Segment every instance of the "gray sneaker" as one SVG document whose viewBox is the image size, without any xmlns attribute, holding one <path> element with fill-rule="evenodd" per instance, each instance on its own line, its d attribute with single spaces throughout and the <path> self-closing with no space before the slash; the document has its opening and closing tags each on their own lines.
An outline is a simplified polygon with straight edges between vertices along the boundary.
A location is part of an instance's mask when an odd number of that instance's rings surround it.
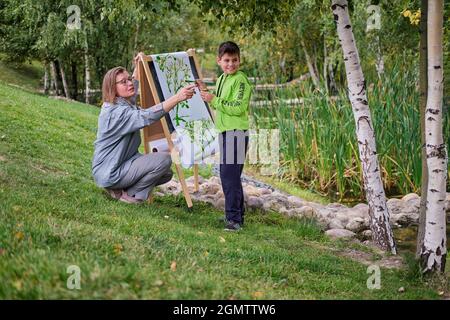
<svg viewBox="0 0 450 320">
<path fill-rule="evenodd" d="M 126 191 L 123 191 L 121 196 L 119 200 L 126 203 L 133 204 L 140 204 L 144 202 L 144 200 L 135 198 L 134 196 L 129 196 Z"/>
<path fill-rule="evenodd" d="M 112 198 L 118 200 L 121 198 L 123 190 L 119 189 L 115 189 L 105 188 L 105 189 Z"/>
<path fill-rule="evenodd" d="M 239 223 L 229 222 L 228 222 L 224 229 L 225 231 L 229 231 L 233 232 L 238 231 L 241 229 L 241 225 Z"/>
</svg>

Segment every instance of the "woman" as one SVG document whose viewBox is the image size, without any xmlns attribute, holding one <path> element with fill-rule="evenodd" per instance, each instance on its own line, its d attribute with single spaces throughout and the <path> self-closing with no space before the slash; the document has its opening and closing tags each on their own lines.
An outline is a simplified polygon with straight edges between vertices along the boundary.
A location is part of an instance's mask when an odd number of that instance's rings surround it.
<svg viewBox="0 0 450 320">
<path fill-rule="evenodd" d="M 132 78 L 124 68 L 117 67 L 108 71 L 104 77 L 102 88 L 103 103 L 98 120 L 97 138 L 94 144 L 94 154 L 92 166 L 92 171 L 96 184 L 105 188 L 113 198 L 128 203 L 141 203 L 147 199 L 153 187 L 170 181 L 173 175 L 170 167 L 172 162 L 170 154 L 161 152 L 142 155 L 138 151 L 141 142 L 140 129 L 157 121 L 164 116 L 179 103 L 191 98 L 194 93 L 195 84 L 184 87 L 176 94 L 164 102 L 147 109 L 141 109 L 133 103 L 136 95 L 136 90 L 133 81 L 136 71 L 136 67 Z M 142 52 L 134 59 L 135 65 Z"/>
</svg>

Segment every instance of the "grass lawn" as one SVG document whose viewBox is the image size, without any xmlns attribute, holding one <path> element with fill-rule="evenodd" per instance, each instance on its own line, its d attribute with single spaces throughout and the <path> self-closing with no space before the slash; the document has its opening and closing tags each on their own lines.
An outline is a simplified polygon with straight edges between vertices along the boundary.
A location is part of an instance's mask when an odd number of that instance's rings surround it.
<svg viewBox="0 0 450 320">
<path fill-rule="evenodd" d="M 111 200 L 92 181 L 90 170 L 99 109 L 79 103 L 70 103 L 51 99 L 0 83 L 0 298 L 39 299 L 94 298 L 199 299 L 438 299 L 437 289 L 426 283 L 410 269 L 396 270 L 381 269 L 381 290 L 368 290 L 366 284 L 368 277 L 366 266 L 336 254 L 335 248 L 343 248 L 349 244 L 328 240 L 313 221 L 286 219 L 278 213 L 248 212 L 244 229 L 238 233 L 226 233 L 217 219 L 223 214 L 208 204 L 196 203 L 194 212 L 186 212 L 183 197 L 158 197 L 153 205 L 134 206 Z M 81 268 L 81 290 L 68 290 L 66 284 L 69 275 L 66 268 L 75 264 Z M 399 294 L 399 287 L 404 287 L 406 292 Z"/>
<path fill-rule="evenodd" d="M 42 89 L 41 79 L 44 73 L 42 64 L 38 61 L 26 62 L 22 64 L 18 65 L 13 64 L 2 61 L 3 56 L 4 55 L 0 54 L 0 81 L 17 86 L 24 88 L 29 91 L 34 91 Z"/>
</svg>

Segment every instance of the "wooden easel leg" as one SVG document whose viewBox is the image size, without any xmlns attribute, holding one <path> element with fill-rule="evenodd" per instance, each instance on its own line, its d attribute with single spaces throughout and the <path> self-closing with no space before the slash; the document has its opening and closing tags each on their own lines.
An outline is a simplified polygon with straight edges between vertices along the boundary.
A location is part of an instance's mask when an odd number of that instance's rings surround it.
<svg viewBox="0 0 450 320">
<path fill-rule="evenodd" d="M 198 169 L 198 164 L 194 164 L 194 191 L 197 192 L 199 191 L 199 186 Z"/>
<path fill-rule="evenodd" d="M 187 203 L 188 207 L 189 208 L 193 207 L 193 205 L 192 200 L 188 191 L 187 186 L 181 166 L 179 164 L 175 164 L 176 169 L 178 177 L 179 177 L 179 181 L 181 185 L 183 193 Z"/>
</svg>

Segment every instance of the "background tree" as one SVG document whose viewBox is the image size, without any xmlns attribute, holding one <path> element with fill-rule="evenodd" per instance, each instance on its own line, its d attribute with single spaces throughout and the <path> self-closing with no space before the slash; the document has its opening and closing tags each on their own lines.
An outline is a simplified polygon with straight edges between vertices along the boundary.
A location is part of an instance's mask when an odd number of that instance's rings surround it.
<svg viewBox="0 0 450 320">
<path fill-rule="evenodd" d="M 384 250 L 388 250 L 396 255 L 396 248 L 391 228 L 389 222 L 389 211 L 387 206 L 386 199 L 379 166 L 374 131 L 366 91 L 366 85 L 359 58 L 358 49 L 357 49 L 348 12 L 347 0 L 332 0 L 332 9 L 337 28 L 337 32 L 342 48 L 347 76 L 349 95 L 353 110 L 357 130 L 356 132 L 357 136 L 360 160 L 362 164 L 363 178 L 367 201 L 369 206 L 370 226 L 373 233 L 373 239 L 376 244 Z"/>
<path fill-rule="evenodd" d="M 428 174 L 428 184 L 425 229 L 425 234 L 420 256 L 424 273 L 433 272 L 444 272 L 447 252 L 446 241 L 446 216 L 445 209 L 446 187 L 447 165 L 447 155 L 446 144 L 443 139 L 442 124 L 443 78 L 443 0 L 428 1 L 427 29 L 428 67 L 428 83 L 427 102 L 425 114 L 425 134 Z"/>
</svg>

